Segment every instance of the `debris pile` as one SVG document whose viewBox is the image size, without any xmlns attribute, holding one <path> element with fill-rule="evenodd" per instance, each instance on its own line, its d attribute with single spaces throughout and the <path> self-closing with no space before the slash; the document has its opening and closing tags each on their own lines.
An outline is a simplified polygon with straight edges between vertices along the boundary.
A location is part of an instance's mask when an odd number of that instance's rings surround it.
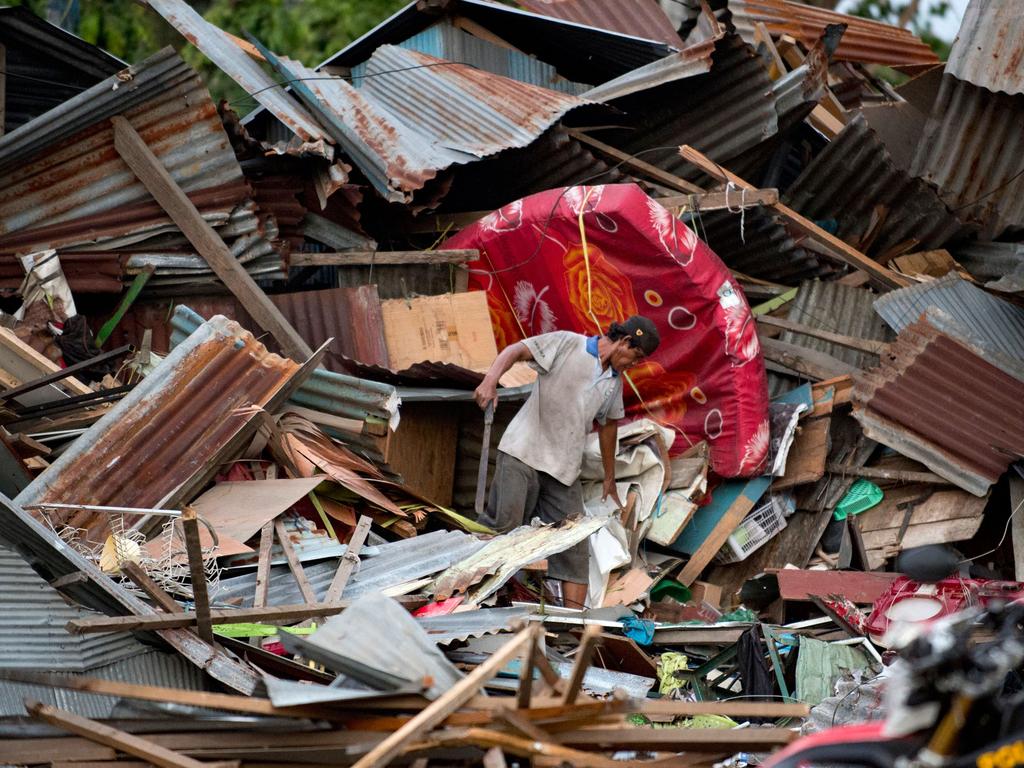
<svg viewBox="0 0 1024 768">
<path fill-rule="evenodd" d="M 617 0 L 415 1 L 315 68 L 209 23 L 183 0 L 148 0 L 148 5 L 260 105 L 243 117 L 213 100 L 201 76 L 171 47 L 127 65 L 19 7 L 0 9 L 0 51 L 5 58 L 0 176 L 0 764 L 33 766 L 376 765 L 754 764 L 807 729 L 878 716 L 883 655 L 908 628 L 1024 591 L 1024 283 L 1021 40 L 1000 32 L 1020 27 L 1024 10 L 1010 0 L 972 0 L 947 64 L 908 31 L 787 0 L 636 0 L 625 13 Z M 633 314 L 653 320 L 662 344 L 621 373 L 626 417 L 580 442 L 582 515 L 495 531 L 480 522 L 502 436 L 548 367 L 536 357 L 503 373 L 492 423 L 476 402 L 493 360 L 522 339 L 563 330 L 600 339 Z M 589 568 L 583 605 L 553 575 L 553 558 L 583 552 Z M 951 544 L 926 582 L 901 573 L 904 552 Z"/>
</svg>

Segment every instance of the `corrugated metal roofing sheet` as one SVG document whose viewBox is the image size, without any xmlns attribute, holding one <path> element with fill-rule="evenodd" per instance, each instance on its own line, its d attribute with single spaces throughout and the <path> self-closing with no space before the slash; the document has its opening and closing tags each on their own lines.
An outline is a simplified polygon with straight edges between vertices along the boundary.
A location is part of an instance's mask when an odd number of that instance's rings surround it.
<svg viewBox="0 0 1024 768">
<path fill-rule="evenodd" d="M 753 42 L 756 24 L 764 22 L 772 36 L 790 35 L 801 41 L 808 48 L 814 45 L 829 24 L 844 24 L 848 26 L 833 57 L 837 60 L 892 65 L 931 65 L 939 63 L 938 57 L 930 47 L 909 31 L 895 26 L 787 0 L 728 0 L 728 8 L 737 31 L 749 42 Z"/>
<path fill-rule="evenodd" d="M 1018 0 L 971 0 L 964 14 L 958 34 L 953 43 L 946 66 L 946 72 L 962 80 L 995 92 L 1014 94 L 1024 94 L 1024 5 Z"/>
<path fill-rule="evenodd" d="M 1024 454 L 1024 368 L 1019 357 L 1011 360 L 979 343 L 952 337 L 942 327 L 942 312 L 931 309 L 926 318 L 909 325 L 900 333 L 879 367 L 854 376 L 854 414 L 869 437 L 919 461 L 955 485 L 982 497 L 1013 461 Z M 994 356 L 1009 362 L 1009 366 L 997 365 Z"/>
<path fill-rule="evenodd" d="M 1024 225 L 1024 178 L 1021 174 L 1021 159 L 1024 155 L 1024 97 L 993 92 L 945 74 L 911 166 L 911 172 L 938 187 L 940 196 L 964 220 L 981 225 L 981 239 L 994 239 L 1008 227 Z"/>
<path fill-rule="evenodd" d="M 873 310 L 872 303 L 877 296 L 868 289 L 844 285 L 833 281 L 827 282 L 814 280 L 805 282 L 800 286 L 796 298 L 788 304 L 787 319 L 818 329 L 866 340 L 888 341 L 892 335 L 882 320 Z M 878 356 L 844 347 L 830 342 L 786 330 L 780 337 L 782 341 L 823 352 L 859 368 L 875 364 L 878 360 Z"/>
<path fill-rule="evenodd" d="M 644 39 L 659 41 L 679 49 L 684 47 L 683 42 L 668 17 L 655 0 L 559 0 L 517 0 L 518 4 L 528 11 L 584 25 L 613 31 Z"/>
<path fill-rule="evenodd" d="M 1008 303 L 967 282 L 952 272 L 940 279 L 892 291 L 875 300 L 874 308 L 890 327 L 899 332 L 918 320 L 929 307 L 939 308 L 965 331 L 982 340 L 986 346 L 1016 359 L 1024 360 L 1024 309 Z"/>
<path fill-rule="evenodd" d="M 409 201 L 412 193 L 452 165 L 469 163 L 504 150 L 529 145 L 567 111 L 589 103 L 579 98 L 483 72 L 464 65 L 393 46 L 382 46 L 371 55 L 357 89 L 341 78 L 326 78 L 294 61 L 263 51 L 276 68 L 290 81 L 299 97 L 321 119 L 329 132 L 384 198 L 394 201 Z"/>
<path fill-rule="evenodd" d="M 327 133 L 299 102 L 294 99 L 223 31 L 208 22 L 184 0 L 152 0 L 148 4 L 191 43 L 201 50 L 204 54 L 305 143 L 314 143 L 329 140 Z M 332 154 L 328 148 L 324 153 L 329 160 Z"/>
<path fill-rule="evenodd" d="M 53 502 L 150 508 L 173 504 L 182 492 L 208 472 L 219 454 L 253 418 L 253 408 L 265 405 L 299 368 L 295 362 L 269 353 L 250 333 L 220 315 L 203 324 L 120 402 L 78 439 L 18 496 L 19 503 Z M 102 541 L 109 524 L 105 517 L 89 513 L 73 515 L 64 523 L 90 531 L 89 540 Z"/>
<path fill-rule="evenodd" d="M 125 63 L 105 51 L 40 18 L 25 6 L 0 7 L 0 42 L 5 48 L 4 72 L 6 76 L 3 127 L 6 134 L 63 102 L 124 67 Z"/>
<path fill-rule="evenodd" d="M 420 625 L 427 633 L 431 640 L 439 645 L 447 645 L 455 642 L 511 630 L 515 624 L 526 620 L 531 611 L 523 607 L 505 607 L 457 612 L 445 615 L 423 617 L 418 620 Z"/>
<path fill-rule="evenodd" d="M 811 162 L 785 193 L 785 202 L 806 217 L 816 221 L 833 220 L 838 224 L 837 235 L 848 242 L 857 242 L 873 228 L 876 206 L 882 206 L 886 212 L 884 222 L 867 250 L 869 254 L 882 253 L 897 245 L 912 239 L 918 241 L 917 251 L 938 248 L 963 229 L 963 225 L 941 200 L 932 187 L 897 166 L 882 141 L 859 113 Z"/>
<path fill-rule="evenodd" d="M 135 67 L 130 67 L 0 139 L 0 249 L 36 249 L 131 232 L 169 226 L 171 222 L 113 148 L 113 133 L 107 118 L 124 113 L 178 184 L 215 223 L 222 223 L 248 193 L 242 173 L 214 105 L 200 77 L 170 49 L 165 49 Z"/>
<path fill-rule="evenodd" d="M 997 280 L 1004 276 L 1024 269 L 1024 243 L 980 242 L 975 242 L 950 248 L 955 259 L 974 277 L 980 280 Z"/>
</svg>

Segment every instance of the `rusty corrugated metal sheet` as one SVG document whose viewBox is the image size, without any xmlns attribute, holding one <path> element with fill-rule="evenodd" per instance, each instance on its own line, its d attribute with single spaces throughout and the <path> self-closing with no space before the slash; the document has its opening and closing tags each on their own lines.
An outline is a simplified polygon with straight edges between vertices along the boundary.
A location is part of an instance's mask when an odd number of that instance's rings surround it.
<svg viewBox="0 0 1024 768">
<path fill-rule="evenodd" d="M 124 287 L 122 280 L 126 255 L 115 253 L 70 253 L 62 251 L 59 255 L 61 267 L 73 293 L 120 293 Z M 0 289 L 16 291 L 25 279 L 25 271 L 18 260 L 11 258 L 0 258 Z"/>
<path fill-rule="evenodd" d="M 1020 175 L 1024 152 L 1024 100 L 1019 96 L 996 93 L 945 74 L 910 169 L 912 173 L 935 185 L 944 201 L 963 219 L 981 227 L 980 239 L 994 239 L 1007 228 L 1024 225 L 1024 175 Z"/>
<path fill-rule="evenodd" d="M 253 336 L 236 323 L 218 315 L 202 325 L 128 395 L 78 439 L 16 498 L 22 504 L 49 502 L 152 508 L 176 503 L 184 489 L 204 475 L 227 444 L 240 433 L 253 416 L 252 408 L 265 405 L 299 368 L 297 363 L 268 352 Z M 72 515 L 66 523 L 97 535 L 107 529 L 107 519 L 90 513 Z M 103 541 L 102 536 L 92 535 L 89 540 Z"/>
<path fill-rule="evenodd" d="M 247 54 L 224 31 L 209 23 L 184 0 L 153 0 L 147 3 L 191 43 L 201 50 L 204 54 L 287 127 L 306 145 L 306 151 L 313 152 L 319 143 L 320 153 L 329 160 L 333 157 L 332 149 L 324 144 L 330 138 L 313 116 Z"/>
<path fill-rule="evenodd" d="M 816 221 L 833 220 L 838 224 L 837 235 L 848 242 L 857 243 L 873 228 L 876 206 L 885 208 L 885 218 L 875 238 L 867 248 L 869 254 L 883 253 L 897 245 L 913 239 L 919 243 L 915 250 L 939 248 L 963 229 L 963 225 L 938 196 L 932 187 L 897 166 L 883 142 L 859 113 L 814 159 L 785 193 L 785 202 L 806 217 Z"/>
<path fill-rule="evenodd" d="M 946 66 L 946 73 L 991 91 L 1012 94 L 1024 94 L 1024 4 L 1017 0 L 971 0 L 966 10 L 957 36 L 952 46 Z"/>
<path fill-rule="evenodd" d="M 671 21 L 655 0 L 559 0 L 517 0 L 519 6 L 531 12 L 567 21 L 622 33 L 639 38 L 662 42 L 681 50 L 684 45 Z"/>
<path fill-rule="evenodd" d="M 248 193 L 242 173 L 214 105 L 200 77 L 170 49 L 163 50 L 137 66 L 129 68 L 0 139 L 0 249 L 24 251 L 89 241 L 130 232 L 145 233 L 171 224 L 113 147 L 113 132 L 108 118 L 119 113 L 126 116 L 182 189 L 192 197 L 211 223 L 222 223 Z"/>
<path fill-rule="evenodd" d="M 982 497 L 1015 459 L 1024 454 L 1024 365 L 986 347 L 983 343 L 953 336 L 940 311 L 933 310 L 901 332 L 878 367 L 854 376 L 854 414 L 869 437 L 921 462 L 957 486 Z"/>
<path fill-rule="evenodd" d="M 314 349 L 333 337 L 333 341 L 323 362 L 329 370 L 341 373 L 347 370 L 341 358 L 349 358 L 371 365 L 387 366 L 389 362 L 384 336 L 380 302 L 375 285 L 364 285 L 353 288 L 339 288 L 272 295 L 271 300 L 304 340 Z"/>
<path fill-rule="evenodd" d="M 367 75 L 354 87 L 341 78 L 326 78 L 301 64 L 261 49 L 279 72 L 290 81 L 299 97 L 326 125 L 329 132 L 382 196 L 394 202 L 410 202 L 413 193 L 450 166 L 471 163 L 503 150 L 529 145 L 566 112 L 589 103 L 570 95 L 496 76 L 473 68 L 393 46 L 381 46 L 367 62 Z"/>
<path fill-rule="evenodd" d="M 732 21 L 743 38 L 753 43 L 756 24 L 764 23 L 773 37 L 790 34 L 809 48 L 819 39 L 827 25 L 840 23 L 849 25 L 833 57 L 840 60 L 891 65 L 922 65 L 929 66 L 939 63 L 938 57 L 927 44 L 907 30 L 887 24 L 785 0 L 729 0 L 728 5 Z"/>
</svg>

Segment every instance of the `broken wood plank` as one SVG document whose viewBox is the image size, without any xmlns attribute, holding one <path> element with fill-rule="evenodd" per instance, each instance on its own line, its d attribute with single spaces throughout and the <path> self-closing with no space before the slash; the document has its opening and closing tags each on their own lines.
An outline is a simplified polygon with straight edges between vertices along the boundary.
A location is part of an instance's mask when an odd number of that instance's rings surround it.
<svg viewBox="0 0 1024 768">
<path fill-rule="evenodd" d="M 194 509 L 186 505 L 180 517 L 184 533 L 196 618 L 197 632 L 202 639 L 209 643 L 214 641 L 210 616 L 210 610 L 205 569 L 200 538 L 198 518 Z"/>
<path fill-rule="evenodd" d="M 591 659 L 597 647 L 601 642 L 602 630 L 600 626 L 587 625 L 580 641 L 572 670 L 562 698 L 563 704 L 570 705 L 575 702 L 582 686 L 585 674 L 590 665 Z"/>
<path fill-rule="evenodd" d="M 0 749 L 0 756 L 6 765 L 28 765 L 65 759 L 70 755 L 76 758 L 75 766 L 79 762 L 94 761 L 108 763 L 108 768 L 116 768 L 120 764 L 112 762 L 118 757 L 114 749 L 77 736 L 66 737 L 10 738 L 4 740 Z"/>
<path fill-rule="evenodd" d="M 807 419 L 801 422 L 786 460 L 785 474 L 772 482 L 772 490 L 780 490 L 817 481 L 825 474 L 829 445 L 830 420 L 827 416 L 822 418 Z"/>
<path fill-rule="evenodd" d="M 479 259 L 479 251 L 475 249 L 453 249 L 449 250 L 405 251 L 347 251 L 327 253 L 293 253 L 290 257 L 290 267 L 349 266 L 417 265 L 426 264 L 463 264 Z"/>
<path fill-rule="evenodd" d="M 826 353 L 776 339 L 761 336 L 760 341 L 765 358 L 780 364 L 806 377 L 819 381 L 859 372 L 858 368 Z"/>
<path fill-rule="evenodd" d="M 716 752 L 727 751 L 731 754 L 740 751 L 769 751 L 793 741 L 799 735 L 794 731 L 778 728 L 722 729 L 674 728 L 656 729 L 632 727 L 607 728 L 594 727 L 560 733 L 562 744 L 571 747 L 594 749 L 640 749 L 648 751 Z"/>
<path fill-rule="evenodd" d="M 704 193 L 703 189 L 692 183 L 643 160 L 592 137 L 577 129 L 568 129 L 567 133 L 573 138 L 605 155 L 609 156 L 628 168 L 669 188 L 688 193 Z"/>
<path fill-rule="evenodd" d="M 507 752 L 529 758 L 535 762 L 540 758 L 552 758 L 560 764 L 566 764 L 580 768 L 618 768 L 624 764 L 599 754 L 569 748 L 546 741 L 540 741 L 522 738 L 490 729 L 470 728 L 436 734 L 424 741 L 411 745 L 407 751 L 414 751 L 464 745 L 471 745 L 486 748 L 498 747 Z"/>
<path fill-rule="evenodd" d="M 534 636 L 528 627 L 521 631 L 485 661 L 440 696 L 405 725 L 391 734 L 356 762 L 354 768 L 377 768 L 388 764 L 401 754 L 411 741 L 419 738 L 428 731 L 441 723 L 452 713 L 477 694 L 483 685 L 522 652 L 523 648 Z"/>
<path fill-rule="evenodd" d="M 302 565 L 295 550 L 290 537 L 284 526 L 284 520 L 279 516 L 274 522 L 274 528 L 277 540 L 283 551 L 287 561 L 289 569 L 298 585 L 301 595 L 306 602 L 312 604 L 318 602 L 316 593 L 306 576 Z"/>
<path fill-rule="evenodd" d="M 181 605 L 147 574 L 142 567 L 135 562 L 127 561 L 120 566 L 121 571 L 157 605 L 167 613 L 177 613 L 181 611 Z"/>
<path fill-rule="evenodd" d="M 839 464 L 832 463 L 827 465 L 827 471 L 834 474 L 865 478 L 875 480 L 885 480 L 908 483 L 926 483 L 938 485 L 951 485 L 950 481 L 934 473 L 902 470 L 895 470 L 872 467 L 849 467 Z"/>
<path fill-rule="evenodd" d="M 503 708 L 495 711 L 494 716 L 497 721 L 509 726 L 526 737 L 541 742 L 554 742 L 558 740 L 530 720 L 520 714 L 514 708 Z"/>
<path fill-rule="evenodd" d="M 242 609 L 219 609 L 210 611 L 210 620 L 216 624 L 247 623 L 259 623 L 278 624 L 295 621 L 301 621 L 323 615 L 335 615 L 345 610 L 351 602 L 343 600 L 333 604 L 301 604 L 264 608 Z M 67 631 L 73 634 L 120 631 L 148 631 L 192 626 L 196 624 L 196 611 L 171 614 L 160 614 L 133 616 L 105 617 L 71 620 L 66 625 Z M 426 598 L 415 596 L 400 596 L 393 598 L 409 607 L 420 607 L 426 603 Z"/>
<path fill-rule="evenodd" d="M 253 607 L 257 609 L 265 607 L 267 603 L 270 583 L 271 554 L 274 536 L 274 521 L 270 520 L 262 527 L 260 540 Z"/>
<path fill-rule="evenodd" d="M 358 556 L 371 528 L 372 518 L 362 514 L 359 519 L 348 544 L 348 548 L 345 554 L 343 555 L 326 594 L 324 602 L 329 604 L 337 602 L 342 596 L 345 588 L 358 560 Z"/>
<path fill-rule="evenodd" d="M 517 708 L 527 710 L 530 706 L 534 680 L 533 673 L 536 666 L 536 658 L 540 651 L 539 643 L 543 632 L 543 624 L 530 625 L 531 639 L 524 653 L 521 663 L 519 675 L 519 685 L 517 691 Z"/>
<path fill-rule="evenodd" d="M 148 740 L 37 701 L 27 700 L 24 707 L 32 717 L 93 741 L 147 761 L 161 768 L 205 768 L 204 763 L 153 743 Z"/>
<path fill-rule="evenodd" d="M 110 118 L 114 131 L 114 143 L 116 151 L 223 283 L 260 327 L 272 335 L 287 355 L 299 363 L 314 355 L 312 349 L 288 322 L 231 252 L 218 234 L 204 218 L 126 117 L 118 115 Z"/>
<path fill-rule="evenodd" d="M 781 202 L 769 206 L 786 219 L 788 223 L 814 241 L 817 247 L 829 255 L 856 269 L 861 269 L 882 285 L 888 288 L 904 287 L 910 284 L 909 279 L 887 268 L 821 228 Z M 754 190 L 754 186 L 723 168 L 692 147 L 683 144 L 680 148 L 680 153 L 683 158 L 714 178 L 724 182 L 730 181 L 742 188 Z"/>
<path fill-rule="evenodd" d="M 878 355 L 882 354 L 889 345 L 885 342 L 863 339 L 819 329 L 790 319 L 765 315 L 757 316 L 757 324 L 765 325 L 787 330 L 823 340 L 852 349 Z"/>
<path fill-rule="evenodd" d="M 736 718 L 773 718 L 806 717 L 810 711 L 809 706 L 803 703 L 748 701 L 737 700 L 731 701 L 698 701 L 690 702 L 665 699 L 644 699 L 637 710 L 643 714 L 664 715 L 679 717 L 691 717 L 699 715 L 718 715 Z"/>
<path fill-rule="evenodd" d="M 0 385 L 7 389 L 14 388 L 48 375 L 60 373 L 62 369 L 52 361 L 27 344 L 8 328 L 0 326 Z M 90 395 L 94 394 L 93 390 L 74 377 L 60 378 L 59 384 L 73 396 Z"/>
</svg>

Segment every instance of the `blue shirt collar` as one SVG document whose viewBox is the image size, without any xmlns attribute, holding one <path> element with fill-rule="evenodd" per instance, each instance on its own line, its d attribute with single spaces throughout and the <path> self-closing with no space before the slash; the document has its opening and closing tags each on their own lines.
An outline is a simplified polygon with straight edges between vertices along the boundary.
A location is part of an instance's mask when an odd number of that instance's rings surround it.
<svg viewBox="0 0 1024 768">
<path fill-rule="evenodd" d="M 598 336 L 587 337 L 586 346 L 587 352 L 598 359 L 599 365 L 600 363 L 598 344 L 600 337 Z M 618 377 L 618 372 L 613 369 L 611 370 L 612 375 Z"/>
</svg>

